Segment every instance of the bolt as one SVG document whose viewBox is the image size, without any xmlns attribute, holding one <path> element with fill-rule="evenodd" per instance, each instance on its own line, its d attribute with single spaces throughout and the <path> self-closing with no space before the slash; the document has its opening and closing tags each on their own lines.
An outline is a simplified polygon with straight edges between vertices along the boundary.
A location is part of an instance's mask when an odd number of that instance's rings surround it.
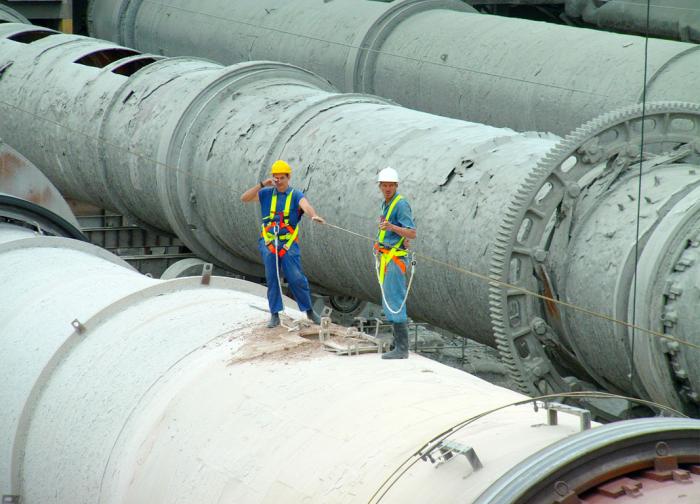
<svg viewBox="0 0 700 504">
<path fill-rule="evenodd" d="M 665 294 L 671 299 L 675 299 L 680 296 L 683 292 L 683 290 L 679 284 L 674 282 L 669 281 L 666 286 Z"/>
<path fill-rule="evenodd" d="M 569 196 L 573 198 L 577 198 L 580 194 L 581 190 L 581 188 L 577 183 L 573 182 L 568 184 L 567 185 L 567 192 Z"/>
<path fill-rule="evenodd" d="M 667 456 L 669 453 L 669 449 L 668 445 L 664 442 L 658 442 L 656 445 L 655 449 L 657 456 Z"/>
<path fill-rule="evenodd" d="M 666 340 L 665 342 L 664 340 L 665 352 L 668 353 L 674 353 L 678 352 L 679 348 L 679 344 L 678 342 Z"/>
<path fill-rule="evenodd" d="M 566 497 L 570 492 L 570 490 L 567 483 L 563 481 L 557 481 L 554 485 L 554 489 L 557 494 L 562 497 Z"/>
<path fill-rule="evenodd" d="M 536 249 L 533 254 L 535 260 L 540 263 L 544 262 L 547 256 L 547 251 L 542 249 Z"/>
<path fill-rule="evenodd" d="M 533 320 L 532 324 L 532 328 L 535 333 L 539 335 L 543 335 L 545 334 L 547 329 L 547 325 L 545 321 L 539 317 L 535 317 Z"/>
</svg>

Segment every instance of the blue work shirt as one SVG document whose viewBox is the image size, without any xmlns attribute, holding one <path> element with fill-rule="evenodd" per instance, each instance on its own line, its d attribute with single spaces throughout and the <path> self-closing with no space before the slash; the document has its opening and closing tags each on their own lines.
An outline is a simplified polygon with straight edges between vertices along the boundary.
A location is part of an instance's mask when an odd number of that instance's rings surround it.
<svg viewBox="0 0 700 504">
<path fill-rule="evenodd" d="M 406 199 L 402 197 L 396 204 L 389 219 L 390 223 L 404 228 L 415 229 L 415 224 L 413 220 L 411 207 Z M 390 247 L 395 245 L 401 238 L 401 236 L 387 229 L 383 242 L 384 245 Z M 380 223 L 384 221 L 390 205 L 391 203 L 398 195 L 397 193 L 388 204 L 384 201 L 382 202 L 381 209 Z"/>
<path fill-rule="evenodd" d="M 290 206 L 289 223 L 291 227 L 296 227 L 303 214 L 299 204 L 304 195 L 302 191 L 290 187 L 283 193 L 277 192 L 277 199 L 274 220 L 279 221 L 281 217 L 279 213 L 284 212 L 285 205 L 288 194 L 293 191 L 292 201 Z M 270 211 L 270 207 L 273 194 L 277 190 L 273 187 L 266 187 L 257 192 L 261 207 L 262 218 L 267 224 Z"/>
</svg>

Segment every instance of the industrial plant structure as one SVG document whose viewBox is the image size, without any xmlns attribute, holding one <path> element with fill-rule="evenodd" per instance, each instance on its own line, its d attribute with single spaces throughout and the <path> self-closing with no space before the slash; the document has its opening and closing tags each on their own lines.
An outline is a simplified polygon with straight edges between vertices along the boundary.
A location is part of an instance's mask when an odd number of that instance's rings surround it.
<svg viewBox="0 0 700 504">
<path fill-rule="evenodd" d="M 173 1 L 93 0 L 88 10 L 91 33 L 111 42 L 30 26 L 23 17 L 0 5 L 0 242 L 0 404 L 0 493 L 3 504 L 229 502 L 442 502 L 562 504 L 653 503 L 700 499 L 700 421 L 669 416 L 700 418 L 700 290 L 700 106 L 697 45 L 484 15 L 458 0 L 349 1 L 206 0 L 195 6 Z M 301 224 L 304 269 L 317 292 L 380 303 L 372 255 L 378 200 L 375 173 L 389 165 L 399 170 L 420 231 L 411 248 L 416 274 L 406 305 L 410 316 L 496 348 L 518 392 L 508 391 L 416 355 L 392 368 L 373 355 L 342 357 L 323 352 L 320 342 L 282 329 L 265 329 L 264 287 L 245 280 L 212 276 L 214 266 L 250 280 L 264 277 L 257 248 L 260 212 L 239 202 L 240 193 L 264 179 L 277 158 L 293 165 L 293 186 L 303 190 L 330 225 Z M 157 280 L 141 274 L 117 257 L 87 242 L 64 197 L 114 211 L 154 236 L 165 233 L 191 257 Z M 556 46 L 579 47 L 576 57 Z M 288 308 L 291 323 L 302 315 Z"/>
</svg>

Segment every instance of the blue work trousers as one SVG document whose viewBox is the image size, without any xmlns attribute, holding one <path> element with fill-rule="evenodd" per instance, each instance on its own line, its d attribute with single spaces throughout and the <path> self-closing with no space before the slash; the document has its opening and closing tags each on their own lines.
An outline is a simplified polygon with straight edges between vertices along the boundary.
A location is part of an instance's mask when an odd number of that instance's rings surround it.
<svg viewBox="0 0 700 504">
<path fill-rule="evenodd" d="M 286 280 L 300 310 L 304 312 L 312 309 L 312 305 L 308 280 L 304 274 L 301 264 L 300 251 L 298 244 L 294 243 L 283 257 L 279 259 L 279 270 Z M 259 240 L 259 248 L 265 268 L 267 287 L 267 295 L 270 312 L 274 314 L 284 310 L 277 277 L 276 256 L 268 249 L 263 240 Z"/>
<path fill-rule="evenodd" d="M 406 276 L 392 259 L 386 267 L 383 286 L 386 303 L 382 300 L 385 315 L 391 323 L 407 322 L 406 306 L 404 305 L 399 312 L 395 314 L 387 309 L 387 303 L 392 310 L 396 311 L 402 303 L 406 295 L 407 288 L 406 281 Z M 406 264 L 408 260 L 404 257 L 398 259 L 402 261 Z"/>
</svg>

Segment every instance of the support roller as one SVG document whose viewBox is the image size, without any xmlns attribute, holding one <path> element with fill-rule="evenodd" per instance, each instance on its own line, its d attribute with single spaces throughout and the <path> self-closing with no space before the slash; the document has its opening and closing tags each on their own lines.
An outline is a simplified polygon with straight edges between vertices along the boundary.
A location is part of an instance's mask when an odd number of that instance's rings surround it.
<svg viewBox="0 0 700 504">
<path fill-rule="evenodd" d="M 647 100 L 678 100 L 700 103 L 700 87 L 691 84 L 700 80 L 700 53 L 696 44 L 650 39 L 645 73 L 645 38 L 532 21 L 480 14 L 458 0 L 406 0 L 387 3 L 364 0 L 230 0 L 207 0 L 194 4 L 180 0 L 92 0 L 90 5 L 91 35 L 143 50 L 172 56 L 191 55 L 209 58 L 228 64 L 259 59 L 288 62 L 322 75 L 341 91 L 377 94 L 418 110 L 521 131 L 534 130 L 566 134 L 590 119 L 614 109 L 641 101 L 646 77 Z"/>
</svg>

